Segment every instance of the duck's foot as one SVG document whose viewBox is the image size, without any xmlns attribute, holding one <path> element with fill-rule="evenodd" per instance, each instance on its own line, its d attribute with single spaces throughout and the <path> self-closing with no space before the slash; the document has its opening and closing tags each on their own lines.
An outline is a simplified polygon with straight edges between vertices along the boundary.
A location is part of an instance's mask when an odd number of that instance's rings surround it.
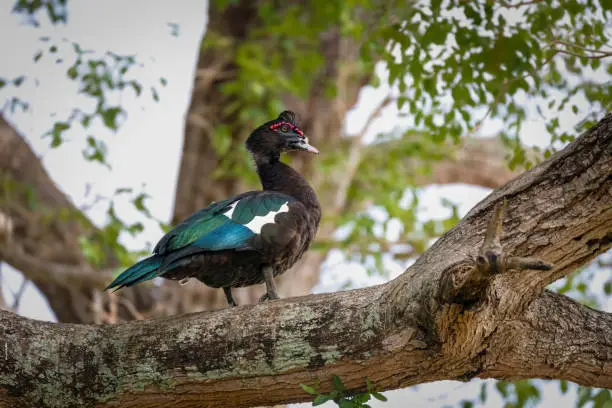
<svg viewBox="0 0 612 408">
<path fill-rule="evenodd" d="M 271 292 L 273 293 L 268 292 L 267 293 L 260 297 L 259 302 L 260 303 L 270 300 L 275 300 L 280 299 L 280 298 L 276 292 Z"/>
<path fill-rule="evenodd" d="M 266 293 L 259 300 L 260 303 L 265 301 L 272 300 L 280 299 L 277 293 L 276 287 L 274 279 L 274 272 L 273 268 L 269 267 L 263 267 L 262 271 L 266 285 Z"/>
<path fill-rule="evenodd" d="M 224 287 L 223 289 L 228 303 L 230 307 L 234 307 L 238 305 L 237 304 L 234 299 L 232 295 L 231 288 L 227 287 Z"/>
</svg>

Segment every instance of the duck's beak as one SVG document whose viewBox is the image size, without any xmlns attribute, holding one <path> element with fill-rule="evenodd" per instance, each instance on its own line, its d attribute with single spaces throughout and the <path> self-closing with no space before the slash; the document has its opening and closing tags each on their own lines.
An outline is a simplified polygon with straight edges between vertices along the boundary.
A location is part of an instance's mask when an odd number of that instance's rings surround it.
<svg viewBox="0 0 612 408">
<path fill-rule="evenodd" d="M 309 144 L 309 141 L 307 137 L 303 137 L 298 143 L 294 144 L 294 147 L 299 150 L 301 150 L 318 155 L 320 152 L 313 146 Z"/>
</svg>

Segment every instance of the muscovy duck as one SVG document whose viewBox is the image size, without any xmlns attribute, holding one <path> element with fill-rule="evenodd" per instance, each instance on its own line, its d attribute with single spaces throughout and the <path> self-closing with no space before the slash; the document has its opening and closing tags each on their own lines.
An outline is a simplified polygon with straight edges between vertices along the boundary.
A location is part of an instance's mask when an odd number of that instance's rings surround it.
<svg viewBox="0 0 612 408">
<path fill-rule="evenodd" d="M 105 290 L 113 288 L 118 289 L 158 277 L 175 280 L 181 280 L 193 277 L 211 287 L 223 288 L 229 305 L 236 306 L 230 288 L 252 285 L 265 282 L 267 291 L 259 301 L 278 299 L 274 278 L 288 269 L 300 259 L 316 234 L 321 216 L 321 209 L 316 193 L 305 179 L 295 170 L 280 161 L 281 152 L 297 150 L 318 154 L 318 150 L 309 144 L 308 139 L 299 128 L 295 114 L 290 111 L 283 111 L 278 118 L 264 124 L 253 131 L 246 141 L 246 146 L 253 158 L 263 187 L 263 191 L 250 191 L 213 204 L 196 212 L 169 232 L 157 243 L 152 256 L 137 263 L 119 275 Z"/>
</svg>

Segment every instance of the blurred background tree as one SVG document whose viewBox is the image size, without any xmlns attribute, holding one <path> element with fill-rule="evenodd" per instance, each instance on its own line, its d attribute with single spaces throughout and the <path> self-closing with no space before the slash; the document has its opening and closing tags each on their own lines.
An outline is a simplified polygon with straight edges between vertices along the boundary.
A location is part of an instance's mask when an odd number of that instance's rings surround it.
<svg viewBox="0 0 612 408">
<path fill-rule="evenodd" d="M 463 192 L 441 202 L 442 209 L 431 219 L 424 218 L 422 202 L 428 186 L 459 183 L 493 189 L 570 141 L 612 108 L 612 8 L 606 1 L 440 1 L 420 2 L 359 0 L 290 2 L 217 0 L 189 7 L 199 14 L 200 31 L 208 24 L 197 53 L 184 125 L 174 199 L 155 195 L 153 186 L 116 184 L 111 191 L 88 193 L 79 207 L 54 180 L 33 146 L 43 143 L 53 149 L 71 149 L 72 160 L 96 163 L 104 174 L 135 172 L 142 157 L 153 154 L 143 145 L 123 155 L 122 165 L 110 164 L 109 156 L 126 130 L 137 104 L 151 112 L 151 104 L 163 104 L 182 91 L 167 79 L 163 67 L 143 52 L 121 54 L 110 46 L 91 50 L 87 39 L 59 35 L 61 30 L 78 24 L 86 10 L 64 0 L 20 0 L 3 6 L 6 21 L 19 20 L 38 40 L 20 45 L 19 36 L 5 29 L 4 36 L 33 61 L 23 72 L 0 72 L 0 91 L 4 99 L 0 119 L 1 202 L 0 235 L 7 244 L 0 251 L 0 259 L 20 272 L 22 279 L 14 289 L 1 279 L 0 305 L 19 311 L 25 289 L 31 284 L 40 291 L 58 322 L 101 323 L 224 308 L 223 292 L 194 283 L 184 286 L 164 281 L 107 294 L 100 291 L 114 274 L 150 250 L 150 244 L 136 243 L 143 234 L 155 241 L 164 230 L 211 202 L 259 186 L 242 144 L 252 129 L 287 107 L 300 113 L 305 131 L 323 154 L 320 158 L 297 156 L 287 159 L 315 185 L 324 208 L 324 219 L 314 248 L 278 282 L 281 297 L 303 295 L 315 290 L 335 290 L 388 280 L 404 269 L 488 190 L 467 198 Z M 554 287 L 606 311 L 612 289 L 609 259 L 605 257 Z M 494 388 L 508 407 L 536 406 L 543 382 L 516 382 L 482 382 L 479 398 L 463 399 L 462 406 L 485 404 Z M 81 98 L 66 112 L 21 89 L 43 87 L 61 72 Z M 610 406 L 610 392 L 560 384 L 562 394 L 571 389 L 577 405 Z M 46 105 L 51 116 L 38 130 L 18 134 L 15 125 L 30 120 L 22 114 Z M 100 34 L 118 24 L 132 25 L 135 14 L 116 9 L 100 22 Z M 177 42 L 190 35 L 170 16 L 157 30 Z M 235 291 L 239 304 L 255 302 L 263 292 L 260 286 Z M 164 219 L 150 206 L 153 200 L 173 201 L 172 219 Z M 359 265 L 367 280 L 336 272 L 346 265 Z M 164 148 L 164 134 L 151 135 L 162 149 L 158 167 L 172 162 Z M 318 285 L 323 270 L 336 270 L 332 283 Z M 155 6 L 141 3 L 144 20 Z M 54 164 L 59 168 L 79 167 L 65 161 Z M 481 138 L 485 131 L 497 133 L 495 138 Z M 56 73 L 36 68 L 54 66 Z M 534 128 L 533 120 L 546 126 Z"/>
</svg>

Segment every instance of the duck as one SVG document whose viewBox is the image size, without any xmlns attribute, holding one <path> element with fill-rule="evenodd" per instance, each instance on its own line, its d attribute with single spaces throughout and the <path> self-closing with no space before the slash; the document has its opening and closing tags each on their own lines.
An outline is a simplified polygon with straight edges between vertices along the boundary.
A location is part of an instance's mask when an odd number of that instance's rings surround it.
<svg viewBox="0 0 612 408">
<path fill-rule="evenodd" d="M 281 161 L 281 154 L 292 151 L 305 152 L 318 155 L 319 151 L 314 147 L 301 129 L 296 114 L 286 109 L 277 118 L 267 122 L 253 130 L 246 141 L 246 149 L 254 161 L 257 173 L 261 182 L 261 190 L 249 191 L 212 204 L 199 210 L 177 225 L 160 239 L 156 245 L 151 256 L 135 264 L 116 277 L 104 290 L 119 289 L 135 285 L 158 277 L 181 281 L 194 278 L 208 286 L 223 289 L 229 306 L 238 306 L 230 289 L 265 283 L 266 293 L 260 298 L 260 302 L 279 299 L 275 278 L 285 272 L 299 260 L 308 249 L 317 232 L 321 218 L 322 210 L 315 190 L 299 172 Z"/>
</svg>

